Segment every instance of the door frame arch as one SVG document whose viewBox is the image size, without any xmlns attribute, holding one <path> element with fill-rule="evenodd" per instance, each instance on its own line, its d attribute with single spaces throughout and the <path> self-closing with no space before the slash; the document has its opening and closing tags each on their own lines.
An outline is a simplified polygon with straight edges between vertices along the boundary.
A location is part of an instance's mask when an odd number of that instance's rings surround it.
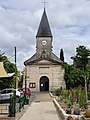
<svg viewBox="0 0 90 120">
<path fill-rule="evenodd" d="M 49 91 L 49 78 L 46 76 L 42 76 L 39 81 L 40 89 L 40 91 Z"/>
</svg>

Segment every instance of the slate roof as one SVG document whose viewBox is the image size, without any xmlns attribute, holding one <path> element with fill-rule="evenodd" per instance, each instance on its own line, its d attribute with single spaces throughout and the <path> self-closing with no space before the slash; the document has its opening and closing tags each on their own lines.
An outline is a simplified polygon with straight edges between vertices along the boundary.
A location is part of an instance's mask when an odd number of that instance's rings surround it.
<svg viewBox="0 0 90 120">
<path fill-rule="evenodd" d="M 39 27 L 36 37 L 52 37 L 51 29 L 50 28 L 46 13 L 45 8 L 44 9 L 44 10 L 41 21 Z M 41 56 L 38 60 L 37 57 L 37 53 L 36 53 L 30 58 L 24 62 L 24 65 L 36 63 L 36 62 L 44 59 L 47 60 L 54 62 L 52 63 L 63 64 L 63 61 L 59 60 L 61 59 L 59 58 L 52 52 L 51 51 L 51 56 L 49 57 L 44 51 L 41 55 Z"/>
<path fill-rule="evenodd" d="M 36 37 L 52 37 L 52 35 L 51 31 L 47 17 L 46 12 L 44 7 L 44 10 L 41 21 L 39 27 Z"/>
<path fill-rule="evenodd" d="M 44 58 L 40 57 L 41 58 L 37 59 L 37 55 L 35 54 L 37 54 L 36 52 L 33 56 L 24 62 L 24 65 L 32 64 L 36 62 L 44 59 L 47 60 L 54 62 L 52 63 L 63 64 L 63 61 L 59 60 L 61 59 L 59 58 L 53 53 L 51 53 L 51 57 L 48 57 L 48 56 Z"/>
</svg>

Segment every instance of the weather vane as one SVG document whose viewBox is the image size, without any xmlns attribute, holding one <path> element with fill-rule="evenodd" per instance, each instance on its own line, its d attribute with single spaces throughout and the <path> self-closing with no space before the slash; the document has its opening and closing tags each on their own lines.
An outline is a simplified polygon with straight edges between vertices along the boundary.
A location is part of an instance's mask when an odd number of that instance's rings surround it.
<svg viewBox="0 0 90 120">
<path fill-rule="evenodd" d="M 44 0 L 44 2 L 42 2 L 44 5 L 44 9 L 45 7 L 46 2 L 47 3 L 49 3 Z"/>
</svg>

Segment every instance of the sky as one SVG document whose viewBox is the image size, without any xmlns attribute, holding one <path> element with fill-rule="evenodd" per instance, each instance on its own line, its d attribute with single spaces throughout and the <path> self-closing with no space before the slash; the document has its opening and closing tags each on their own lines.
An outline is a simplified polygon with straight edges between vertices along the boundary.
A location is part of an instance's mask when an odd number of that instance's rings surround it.
<svg viewBox="0 0 90 120">
<path fill-rule="evenodd" d="M 8 57 L 10 61 L 14 62 L 15 57 L 13 56 L 15 55 L 14 51 L 15 45 L 17 49 L 17 64 L 18 70 L 22 71 L 24 67 L 24 61 L 30 58 L 36 51 L 36 36 L 37 32 L 40 22 L 43 12 L 44 8 L 43 0 L 0 0 L 0 54 L 4 53 Z M 90 49 L 90 0 L 47 0 L 45 6 L 46 11 L 50 26 L 53 36 L 53 51 L 59 58 L 60 54 L 60 49 L 63 49 L 64 53 L 65 62 L 69 63 L 67 64 L 72 64 L 71 56 L 75 56 L 76 52 L 76 47 L 83 45 L 89 49 Z"/>
</svg>

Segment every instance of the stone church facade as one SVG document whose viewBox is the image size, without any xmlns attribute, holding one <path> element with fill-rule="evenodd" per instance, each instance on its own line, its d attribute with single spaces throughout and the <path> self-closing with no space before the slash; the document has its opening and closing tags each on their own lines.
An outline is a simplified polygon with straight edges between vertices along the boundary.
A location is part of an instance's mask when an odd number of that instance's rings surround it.
<svg viewBox="0 0 90 120">
<path fill-rule="evenodd" d="M 57 57 L 52 51 L 52 42 L 53 38 L 49 24 L 46 13 L 45 8 L 41 19 L 41 20 L 36 37 L 36 53 L 30 58 L 24 62 L 25 68 L 25 77 L 27 86 L 29 86 L 32 92 L 33 91 L 37 92 L 44 91 L 51 91 L 55 88 L 60 88 L 62 86 L 64 89 L 65 87 L 64 74 L 64 70 L 62 66 L 63 65 L 63 61 L 59 60 L 61 59 Z"/>
</svg>

